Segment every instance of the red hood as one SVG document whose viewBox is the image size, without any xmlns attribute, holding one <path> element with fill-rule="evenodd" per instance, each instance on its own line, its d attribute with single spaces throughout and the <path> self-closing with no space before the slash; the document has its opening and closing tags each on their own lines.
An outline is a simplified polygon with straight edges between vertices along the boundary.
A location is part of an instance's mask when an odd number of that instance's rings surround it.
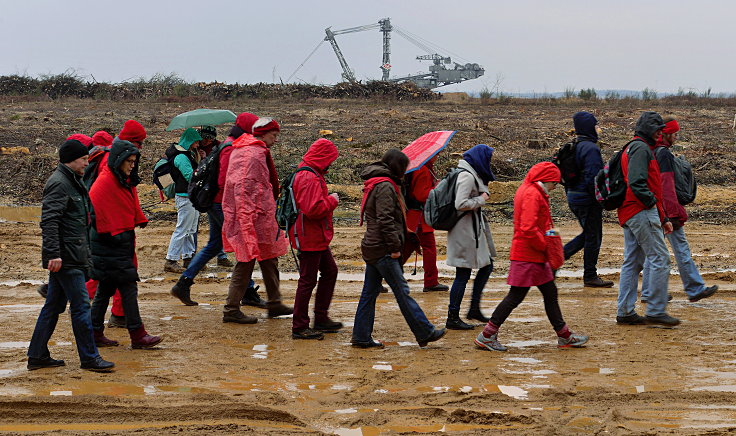
<svg viewBox="0 0 736 436">
<path fill-rule="evenodd" d="M 324 172 L 337 158 L 339 154 L 336 145 L 327 139 L 321 138 L 313 143 L 305 155 L 302 162 L 299 166 L 308 166 L 320 172 Z"/>
<path fill-rule="evenodd" d="M 263 147 L 263 148 L 267 148 L 265 144 L 261 140 L 257 139 L 252 135 L 247 133 L 245 133 L 242 135 L 233 142 L 232 147 L 236 148 L 253 145 L 259 145 Z"/>
<path fill-rule="evenodd" d="M 561 174 L 559 168 L 551 162 L 541 162 L 530 168 L 524 180 L 524 183 L 531 183 L 539 181 L 544 182 L 561 182 Z"/>
</svg>

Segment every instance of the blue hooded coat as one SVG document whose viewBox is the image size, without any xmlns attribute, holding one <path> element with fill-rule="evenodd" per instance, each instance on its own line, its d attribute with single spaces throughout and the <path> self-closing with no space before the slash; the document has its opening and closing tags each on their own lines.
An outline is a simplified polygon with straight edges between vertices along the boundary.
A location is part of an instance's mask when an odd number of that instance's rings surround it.
<svg viewBox="0 0 736 436">
<path fill-rule="evenodd" d="M 578 143 L 576 149 L 576 160 L 578 167 L 582 169 L 582 175 L 579 182 L 574 186 L 567 189 L 567 199 L 569 205 L 578 206 L 596 206 L 598 204 L 595 198 L 594 187 L 594 178 L 603 167 L 603 162 L 599 146 L 597 145 L 598 137 L 595 127 L 597 124 L 597 120 L 594 115 L 588 112 L 582 111 L 576 113 L 573 117 L 573 121 Z"/>
</svg>

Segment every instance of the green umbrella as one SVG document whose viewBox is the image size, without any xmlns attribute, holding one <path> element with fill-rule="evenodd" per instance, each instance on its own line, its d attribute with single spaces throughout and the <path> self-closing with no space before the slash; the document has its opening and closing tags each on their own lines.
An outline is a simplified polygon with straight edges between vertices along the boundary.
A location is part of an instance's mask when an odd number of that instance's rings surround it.
<svg viewBox="0 0 736 436">
<path fill-rule="evenodd" d="M 166 129 L 168 131 L 206 125 L 213 126 L 236 121 L 236 114 L 228 110 L 200 109 L 190 111 L 180 114 L 174 117 Z"/>
</svg>

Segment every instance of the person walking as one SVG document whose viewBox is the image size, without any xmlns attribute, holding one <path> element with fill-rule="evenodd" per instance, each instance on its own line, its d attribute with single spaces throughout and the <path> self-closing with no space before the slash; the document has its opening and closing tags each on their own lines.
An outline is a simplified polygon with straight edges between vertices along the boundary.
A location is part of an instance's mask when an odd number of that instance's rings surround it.
<svg viewBox="0 0 736 436">
<path fill-rule="evenodd" d="M 460 319 L 459 313 L 465 290 L 473 269 L 477 269 L 467 318 L 487 323 L 488 318 L 483 315 L 480 309 L 480 302 L 483 290 L 493 269 L 493 258 L 497 255 L 489 225 L 482 213 L 481 207 L 489 199 L 488 183 L 496 179 L 490 166 L 494 149 L 484 144 L 479 144 L 465 152 L 457 167 L 462 171 L 458 174 L 455 189 L 455 208 L 465 214 L 447 234 L 447 264 L 456 268 L 456 275 L 451 288 L 446 325 L 447 329 L 463 330 L 474 329 L 473 325 L 466 323 Z"/>
<path fill-rule="evenodd" d="M 508 349 L 498 341 L 498 330 L 511 313 L 525 298 L 531 286 L 536 286 L 542 294 L 547 317 L 558 337 L 558 348 L 582 347 L 588 340 L 588 336 L 572 332 L 564 320 L 558 302 L 558 293 L 554 278 L 554 274 L 547 255 L 547 234 L 553 227 L 550 210 L 549 194 L 561 181 L 560 170 L 551 162 L 543 162 L 532 166 L 514 197 L 514 231 L 511 244 L 509 272 L 507 282 L 510 286 L 509 292 L 498 305 L 483 330 L 474 341 L 479 348 L 495 351 L 504 351 Z"/>
<path fill-rule="evenodd" d="M 635 137 L 627 144 L 621 157 L 621 169 L 627 186 L 625 197 L 622 204 L 618 209 L 618 219 L 624 233 L 624 260 L 621 268 L 616 323 L 629 325 L 656 324 L 672 327 L 679 324 L 680 320 L 667 314 L 666 310 L 668 301 L 668 283 L 670 268 L 669 254 L 663 236 L 672 232 L 673 226 L 663 209 L 663 194 L 659 166 L 652 151 L 656 145 L 656 141 L 665 125 L 661 116 L 655 112 L 648 111 L 642 113 L 635 126 Z M 643 268 L 645 261 L 649 263 L 647 304 L 645 317 L 638 315 L 635 311 L 639 275 Z"/>
<path fill-rule="evenodd" d="M 410 180 L 405 198 L 407 206 L 406 218 L 408 229 L 417 235 L 416 241 L 407 241 L 403 254 L 403 263 L 410 259 L 411 255 L 416 252 L 422 255 L 422 264 L 424 272 L 424 292 L 449 291 L 449 286 L 439 283 L 438 271 L 436 263 L 437 250 L 434 229 L 425 222 L 423 215 L 423 208 L 431 190 L 436 186 L 437 180 L 433 172 L 433 165 L 436 160 L 436 154 L 424 165 L 407 176 Z"/>
<path fill-rule="evenodd" d="M 382 348 L 384 344 L 372 338 L 375 315 L 376 300 L 382 289 L 382 282 L 384 278 L 394 294 L 402 314 L 421 348 L 432 342 L 437 341 L 445 335 L 446 329 L 436 329 L 413 298 L 409 294 L 409 286 L 403 275 L 401 256 L 407 236 L 404 199 L 399 188 L 410 159 L 398 149 L 390 149 L 383 155 L 382 160 L 369 165 L 361 172 L 361 177 L 364 181 L 363 196 L 361 207 L 361 226 L 364 219 L 367 228 L 361 243 L 361 253 L 366 265 L 364 283 L 355 316 L 351 342 L 354 347 L 365 348 Z"/>
<path fill-rule="evenodd" d="M 292 327 L 292 339 L 322 339 L 325 333 L 335 333 L 344 326 L 341 322 L 330 320 L 328 313 L 335 287 L 338 271 L 330 246 L 334 231 L 332 215 L 339 202 L 338 193 L 329 194 L 324 177 L 329 167 L 338 157 L 337 147 L 329 139 L 320 138 L 310 146 L 298 168 L 303 169 L 298 171 L 293 179 L 292 188 L 298 214 L 295 224 L 289 230 L 289 237 L 292 248 L 298 251 L 299 267 L 300 274 L 296 291 Z M 309 301 L 316 285 L 316 292 L 314 306 L 314 329 L 309 327 Z"/>
<path fill-rule="evenodd" d="M 279 229 L 275 217 L 279 184 L 277 172 L 269 148 L 276 143 L 280 130 L 279 124 L 271 118 L 259 118 L 252 126 L 253 135 L 244 133 L 233 143 L 226 178 L 222 204 L 224 218 L 223 229 L 223 244 L 226 252 L 235 252 L 237 262 L 233 270 L 223 315 L 223 323 L 254 324 L 258 318 L 243 314 L 239 307 L 251 278 L 256 260 L 259 264 L 268 297 L 267 307 L 269 318 L 292 314 L 293 309 L 283 304 L 280 289 L 278 257 L 288 252 L 287 238 Z"/>
<path fill-rule="evenodd" d="M 136 187 L 140 182 L 138 171 L 140 150 L 130 142 L 118 139 L 114 142 L 107 159 L 108 171 L 102 172 L 90 189 L 90 196 L 93 207 L 92 219 L 93 225 L 90 230 L 91 240 L 91 251 L 93 263 L 92 277 L 99 281 L 91 309 L 91 317 L 95 341 L 98 347 L 117 346 L 118 342 L 104 336 L 104 319 L 110 299 L 117 289 L 120 293 L 125 315 L 126 326 L 130 336 L 133 348 L 150 348 L 161 342 L 162 338 L 147 334 L 139 313 L 137 282 L 139 278 L 137 270 L 137 259 L 135 251 L 135 227 L 145 227 L 148 222 L 141 209 Z"/>
<path fill-rule="evenodd" d="M 675 117 L 665 117 L 663 120 L 665 125 L 654 149 L 654 154 L 660 169 L 663 201 L 662 205 L 665 216 L 669 219 L 673 227 L 673 231 L 665 236 L 672 249 L 678 268 L 680 278 L 687 296 L 690 302 L 695 302 L 713 295 L 718 289 L 717 284 L 707 288 L 692 258 L 690 248 L 684 230 L 685 223 L 688 219 L 688 213 L 678 200 L 676 191 L 674 170 L 675 164 L 675 158 L 670 148 L 676 143 L 680 127 Z M 641 296 L 642 302 L 648 302 L 650 272 L 651 264 L 645 262 L 642 278 L 642 289 Z"/>
<path fill-rule="evenodd" d="M 573 186 L 565 186 L 567 201 L 570 209 L 577 219 L 582 229 L 581 233 L 564 245 L 564 256 L 565 261 L 583 249 L 583 261 L 584 265 L 583 282 L 585 287 L 609 288 L 613 286 L 613 281 L 604 280 L 599 277 L 597 271 L 597 265 L 603 234 L 602 220 L 603 214 L 603 208 L 595 198 L 594 185 L 594 179 L 603 166 L 601 151 L 598 145 L 598 135 L 596 128 L 598 121 L 592 113 L 581 111 L 572 115 L 576 138 L 575 160 L 581 174 Z"/>
<path fill-rule="evenodd" d="M 175 200 L 177 211 L 177 223 L 170 240 L 163 271 L 181 273 L 188 267 L 196 251 L 196 235 L 198 227 L 199 213 L 193 206 L 188 197 L 188 184 L 197 165 L 196 155 L 199 142 L 202 138 L 194 128 L 188 128 L 181 135 L 178 144 L 173 144 L 166 151 L 166 156 L 171 164 L 171 174 L 175 187 Z M 183 261 L 183 269 L 178 263 L 180 257 Z"/>
<path fill-rule="evenodd" d="M 54 332 L 60 314 L 64 312 L 69 301 L 72 326 L 82 369 L 103 372 L 111 371 L 115 365 L 101 357 L 95 344 L 90 314 L 90 304 L 84 281 L 90 275 L 91 263 L 89 240 L 90 215 L 91 207 L 88 192 L 81 179 L 88 162 L 88 148 L 77 140 L 67 140 L 59 148 L 59 164 L 44 186 L 40 227 L 42 235 L 42 264 L 49 272 L 49 283 L 46 300 L 41 310 L 29 345 L 27 370 L 64 366 L 66 362 L 51 357 L 47 344 Z"/>
</svg>

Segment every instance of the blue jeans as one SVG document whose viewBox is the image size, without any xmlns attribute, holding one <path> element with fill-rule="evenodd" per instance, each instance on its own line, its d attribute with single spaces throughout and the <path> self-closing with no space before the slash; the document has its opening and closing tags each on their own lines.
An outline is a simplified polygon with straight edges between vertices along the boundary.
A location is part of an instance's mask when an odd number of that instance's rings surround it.
<svg viewBox="0 0 736 436">
<path fill-rule="evenodd" d="M 584 281 L 597 279 L 597 265 L 602 239 L 602 207 L 596 204 L 582 206 L 576 205 L 569 205 L 570 209 L 577 218 L 583 231 L 564 246 L 564 258 L 568 259 L 581 250 L 584 250 L 583 258 L 584 268 Z"/>
<path fill-rule="evenodd" d="M 81 363 L 89 362 L 100 356 L 94 341 L 90 311 L 90 302 L 85 283 L 85 274 L 79 269 L 67 269 L 53 273 L 49 273 L 49 281 L 47 297 L 39 315 L 27 353 L 28 357 L 38 359 L 45 359 L 50 357 L 48 343 L 55 329 L 60 314 L 66 310 L 67 300 L 70 304 L 71 320 L 77 348 Z"/>
<path fill-rule="evenodd" d="M 222 230 L 224 219 L 221 203 L 214 203 L 208 212 L 209 230 L 209 240 L 206 246 L 196 253 L 189 266 L 181 276 L 192 279 L 196 277 L 199 272 L 205 267 L 208 261 L 217 256 L 218 258 L 227 256 L 223 253 Z"/>
<path fill-rule="evenodd" d="M 472 270 L 468 268 L 457 267 L 456 270 L 456 276 L 453 282 L 450 292 L 450 302 L 448 308 L 449 312 L 459 312 L 461 303 L 463 298 L 467 283 L 470 278 Z M 473 289 L 471 300 L 471 307 L 479 306 L 482 292 L 488 280 L 493 269 L 493 261 L 490 264 L 479 269 L 474 280 Z"/>
<path fill-rule="evenodd" d="M 166 257 L 168 260 L 177 261 L 183 259 L 191 258 L 194 254 L 196 250 L 196 240 L 195 236 L 197 232 L 199 213 L 193 206 L 188 197 L 180 196 L 176 195 L 175 200 L 177 211 L 177 224 L 171 238 Z"/>
<path fill-rule="evenodd" d="M 645 261 L 649 263 L 648 274 L 649 294 L 646 309 L 646 316 L 657 316 L 666 314 L 666 308 L 668 300 L 669 254 L 665 242 L 663 232 L 656 207 L 638 213 L 628 220 L 623 226 L 624 236 L 624 260 L 621 269 L 617 316 L 627 316 L 635 313 L 635 305 L 638 297 L 637 293 L 639 274 L 643 269 Z"/>
<path fill-rule="evenodd" d="M 693 297 L 702 292 L 706 287 L 697 267 L 692 258 L 690 248 L 683 229 L 685 228 L 681 227 L 666 236 L 672 248 L 682 282 L 686 293 L 689 297 Z M 642 299 L 648 299 L 649 291 L 649 264 L 645 263 L 643 272 L 642 295 Z"/>
<path fill-rule="evenodd" d="M 394 259 L 387 255 L 379 260 L 374 264 L 366 264 L 364 284 L 355 317 L 352 338 L 353 343 L 363 343 L 370 342 L 374 324 L 376 300 L 382 289 L 382 280 L 385 279 L 386 283 L 391 287 L 402 314 L 418 342 L 428 338 L 434 332 L 434 326 L 430 323 L 422 310 L 416 302 L 409 294 L 409 287 L 403 275 L 403 270 L 399 259 Z"/>
</svg>

